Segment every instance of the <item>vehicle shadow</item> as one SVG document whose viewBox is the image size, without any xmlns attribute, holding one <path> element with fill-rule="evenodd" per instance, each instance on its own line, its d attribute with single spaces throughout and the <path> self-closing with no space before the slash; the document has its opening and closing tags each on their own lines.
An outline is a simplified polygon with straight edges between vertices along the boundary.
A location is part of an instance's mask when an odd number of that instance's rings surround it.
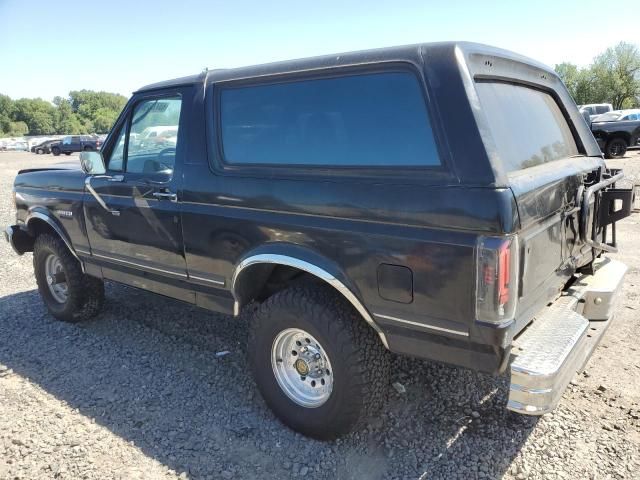
<svg viewBox="0 0 640 480">
<path fill-rule="evenodd" d="M 288 478 L 299 475 L 309 478 L 502 478 L 537 422 L 505 411 L 506 381 L 460 369 L 399 357 L 393 359 L 392 381 L 402 383 L 404 394 L 389 386 L 389 400 L 385 410 L 361 431 L 334 442 L 317 442 L 290 431 L 276 420 L 255 389 L 245 357 L 246 321 L 215 314 L 140 291 L 117 285 L 108 285 L 105 309 L 95 320 L 81 324 L 67 324 L 55 321 L 45 311 L 35 290 L 0 298 L 0 362 L 128 442 L 132 442 L 148 456 L 177 472 L 187 472 L 190 478 L 220 478 L 222 472 L 235 478 Z"/>
</svg>

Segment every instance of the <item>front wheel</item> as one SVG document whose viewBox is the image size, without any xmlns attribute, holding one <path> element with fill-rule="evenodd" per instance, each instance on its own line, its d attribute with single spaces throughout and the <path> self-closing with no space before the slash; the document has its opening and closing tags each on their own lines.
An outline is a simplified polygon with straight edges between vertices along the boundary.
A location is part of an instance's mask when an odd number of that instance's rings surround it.
<svg viewBox="0 0 640 480">
<path fill-rule="evenodd" d="M 325 440 L 332 439 L 354 430 L 381 406 L 386 395 L 389 371 L 389 357 L 375 333 L 343 298 L 330 287 L 322 285 L 308 285 L 289 288 L 273 295 L 257 310 L 251 322 L 248 346 L 248 356 L 257 385 L 266 402 L 283 423 L 302 434 Z"/>
<path fill-rule="evenodd" d="M 52 150 L 52 154 L 55 156 L 59 156 L 61 152 L 59 148 L 55 147 L 53 147 Z"/>
<path fill-rule="evenodd" d="M 49 234 L 42 234 L 37 237 L 34 246 L 33 261 L 36 280 L 40 294 L 49 312 L 59 320 L 70 322 L 79 322 L 95 316 L 101 309 L 104 299 L 104 286 L 102 280 L 83 274 L 80 264 L 60 238 Z"/>
<path fill-rule="evenodd" d="M 607 159 L 618 158 L 623 157 L 626 153 L 627 149 L 627 145 L 626 141 L 622 138 L 617 138 L 610 140 L 607 144 L 605 150 L 605 156 Z"/>
<path fill-rule="evenodd" d="M 44 150 L 40 148 L 36 150 L 36 154 L 44 154 Z"/>
</svg>

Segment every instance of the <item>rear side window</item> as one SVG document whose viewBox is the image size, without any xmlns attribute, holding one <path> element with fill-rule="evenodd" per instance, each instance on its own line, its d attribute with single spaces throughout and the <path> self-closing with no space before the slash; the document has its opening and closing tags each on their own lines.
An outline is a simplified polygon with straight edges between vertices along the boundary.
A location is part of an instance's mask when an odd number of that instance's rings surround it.
<svg viewBox="0 0 640 480">
<path fill-rule="evenodd" d="M 382 166 L 436 166 L 440 164 L 422 90 L 416 76 L 408 72 L 395 72 L 357 75 L 224 89 L 220 93 L 221 136 L 225 162 L 232 164 L 261 164 L 306 165 L 336 167 Z"/>
<path fill-rule="evenodd" d="M 602 114 L 608 112 L 609 110 L 607 106 L 596 106 L 595 109 L 597 114 Z"/>
<path fill-rule="evenodd" d="M 476 85 L 482 108 L 487 119 L 500 157 L 507 171 L 514 171 L 573 156 L 579 154 L 574 138 L 567 122 L 554 98 L 547 93 L 535 89 L 517 85 L 503 83 L 481 82 Z"/>
</svg>

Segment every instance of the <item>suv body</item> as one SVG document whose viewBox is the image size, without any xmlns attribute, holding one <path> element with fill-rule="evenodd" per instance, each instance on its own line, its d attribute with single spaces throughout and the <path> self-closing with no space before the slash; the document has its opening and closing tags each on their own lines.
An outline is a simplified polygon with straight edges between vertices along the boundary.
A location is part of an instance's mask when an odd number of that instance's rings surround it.
<svg viewBox="0 0 640 480">
<path fill-rule="evenodd" d="M 73 311 L 52 301 L 53 287 L 63 284 L 72 293 L 76 280 L 46 266 L 52 252 L 68 249 L 75 259 L 61 262 L 89 282 L 82 292 L 100 292 L 94 281 L 108 278 L 220 312 L 237 315 L 253 301 L 261 305 L 252 316 L 248 354 L 260 391 L 279 417 L 298 431 L 325 439 L 350 430 L 381 397 L 388 366 L 384 350 L 498 374 L 511 371 L 510 410 L 537 415 L 551 410 L 608 325 L 626 267 L 601 255 L 616 248 L 606 241 L 606 230 L 630 212 L 631 193 L 612 188 L 623 174 L 607 170 L 598 145 L 560 79 L 546 66 L 507 51 L 470 43 L 437 43 L 352 53 L 236 69 L 218 70 L 148 86 L 134 93 L 99 153 L 82 154 L 83 170 L 22 171 L 15 180 L 18 222 L 6 231 L 17 253 L 33 250 L 40 290 L 50 311 L 62 319 L 80 319 L 102 301 L 99 293 L 80 293 Z M 155 125 L 178 125 L 176 147 L 139 148 L 140 133 Z M 51 239 L 38 243 L 43 231 L 62 239 L 56 250 Z M 613 216 L 606 213 L 616 198 L 624 207 Z"/>
<path fill-rule="evenodd" d="M 102 143 L 99 139 L 88 135 L 75 135 L 64 137 L 62 140 L 50 145 L 51 152 L 56 156 L 62 153 L 69 155 L 75 152 L 98 150 Z"/>
<path fill-rule="evenodd" d="M 623 110 L 613 111 L 596 117 L 591 124 L 592 131 L 600 147 L 607 158 L 616 158 L 624 156 L 629 147 L 638 146 L 640 143 L 640 109 Z"/>
<path fill-rule="evenodd" d="M 584 115 L 588 114 L 590 119 L 592 120 L 599 115 L 604 114 L 613 110 L 612 104 L 602 103 L 604 104 L 590 104 L 582 105 L 578 106 L 580 113 Z"/>
</svg>

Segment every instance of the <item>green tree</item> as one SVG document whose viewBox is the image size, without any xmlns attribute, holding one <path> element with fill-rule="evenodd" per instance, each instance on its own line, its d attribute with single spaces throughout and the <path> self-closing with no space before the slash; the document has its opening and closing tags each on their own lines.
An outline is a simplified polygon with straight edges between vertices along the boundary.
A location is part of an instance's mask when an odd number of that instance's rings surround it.
<svg viewBox="0 0 640 480">
<path fill-rule="evenodd" d="M 611 103 L 615 109 L 628 108 L 640 104 L 640 52 L 637 46 L 622 42 L 617 45 L 596 56 L 592 64 L 584 68 L 580 68 L 573 64 L 566 62 L 556 65 L 555 69 L 577 104 L 598 103 Z"/>
<path fill-rule="evenodd" d="M 96 92 L 88 90 L 71 91 L 68 97 L 55 96 L 52 103 L 38 98 L 34 99 L 24 98 L 15 101 L 5 95 L 0 95 L 0 135 L 6 135 L 17 136 L 27 134 L 35 135 L 103 133 L 108 132 L 126 103 L 127 99 L 122 95 L 105 92 Z"/>
<path fill-rule="evenodd" d="M 25 122 L 21 121 L 11 122 L 7 134 L 8 136 L 15 137 L 23 136 L 27 134 L 29 130 L 28 126 Z"/>
<path fill-rule="evenodd" d="M 12 116 L 14 108 L 12 99 L 5 95 L 0 94 L 0 134 L 9 134 L 11 128 Z"/>
<path fill-rule="evenodd" d="M 78 134 L 87 133 L 83 125 L 73 111 L 69 100 L 59 97 L 54 98 L 54 102 L 57 106 L 56 127 L 56 132 L 64 134 Z"/>
<path fill-rule="evenodd" d="M 103 107 L 96 110 L 93 116 L 93 123 L 96 133 L 107 133 L 111 128 L 115 122 L 120 112 L 118 111 Z"/>
<path fill-rule="evenodd" d="M 566 86 L 569 92 L 577 104 L 596 103 L 593 101 L 594 93 L 594 79 L 590 68 L 582 69 L 569 62 L 565 62 L 555 66 L 556 71 Z"/>
<path fill-rule="evenodd" d="M 77 113 L 82 123 L 87 127 L 101 133 L 108 131 L 123 108 L 127 100 L 124 96 L 117 94 L 105 92 L 97 92 L 86 90 L 70 91 L 69 98 L 73 111 Z"/>
<path fill-rule="evenodd" d="M 596 88 L 595 96 L 600 99 L 609 99 L 615 110 L 630 106 L 636 101 L 636 97 L 640 94 L 640 52 L 637 46 L 625 42 L 621 42 L 614 47 L 609 48 L 603 53 L 596 57 L 591 68 L 594 76 Z"/>
<path fill-rule="evenodd" d="M 52 134 L 56 133 L 55 122 L 56 110 L 53 104 L 39 98 L 33 99 L 24 98 L 17 100 L 13 103 L 14 107 L 14 111 L 12 115 L 12 120 L 26 123 L 28 127 L 28 134 L 35 135 Z"/>
</svg>

